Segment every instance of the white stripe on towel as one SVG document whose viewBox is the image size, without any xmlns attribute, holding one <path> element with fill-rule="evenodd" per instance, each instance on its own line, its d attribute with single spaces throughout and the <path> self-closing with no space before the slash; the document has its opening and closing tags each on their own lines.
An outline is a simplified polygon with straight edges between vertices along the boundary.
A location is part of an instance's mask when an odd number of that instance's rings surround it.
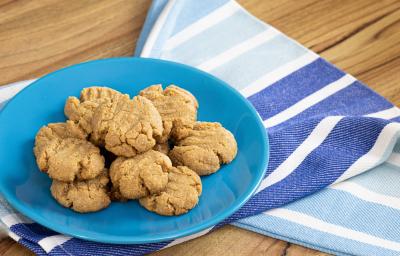
<svg viewBox="0 0 400 256">
<path fill-rule="evenodd" d="M 265 212 L 264 214 L 276 217 L 287 220 L 294 223 L 307 227 L 307 228 L 323 232 L 347 239 L 354 240 L 359 242 L 364 243 L 383 248 L 396 251 L 400 251 L 400 243 L 364 233 L 330 223 L 324 221 L 314 217 L 298 212 L 282 208 L 278 208 Z"/>
<path fill-rule="evenodd" d="M 45 253 L 50 253 L 55 247 L 61 245 L 71 239 L 73 238 L 68 236 L 62 235 L 52 235 L 54 236 L 49 236 L 42 239 L 37 243 L 47 252 Z"/>
<path fill-rule="evenodd" d="M 290 107 L 275 115 L 268 119 L 264 120 L 265 127 L 269 128 L 275 126 L 284 122 L 299 114 L 309 108 L 325 99 L 339 91 L 347 87 L 357 80 L 354 77 L 348 74 L 344 75 L 344 76 L 310 95 L 304 98 Z"/>
<path fill-rule="evenodd" d="M 6 226 L 10 228 L 11 227 L 14 225 L 22 223 L 28 223 L 26 224 L 33 223 L 30 219 L 28 219 L 24 216 L 18 213 L 11 213 L 13 214 L 9 214 L 2 217 L 1 220 Z"/>
<path fill-rule="evenodd" d="M 368 117 L 380 118 L 389 120 L 390 119 L 396 118 L 396 117 L 400 116 L 400 110 L 398 107 L 394 106 L 394 107 L 384 110 L 374 113 L 366 115 Z"/>
<path fill-rule="evenodd" d="M 8 232 L 8 236 L 12 238 L 14 241 L 18 242 L 19 241 L 21 237 L 15 234 L 14 232 L 10 231 Z"/>
<path fill-rule="evenodd" d="M 346 181 L 336 184 L 331 187 L 332 189 L 344 191 L 349 193 L 356 197 L 368 202 L 369 202 L 382 205 L 396 209 L 400 210 L 400 198 L 395 197 L 381 194 L 373 191 L 371 191 L 364 187 L 356 183 L 348 181 Z"/>
<path fill-rule="evenodd" d="M 236 45 L 208 60 L 198 65 L 197 68 L 201 69 L 205 71 L 210 71 L 224 64 L 250 50 L 274 38 L 281 33 L 276 30 L 277 29 L 270 28 Z"/>
<path fill-rule="evenodd" d="M 256 193 L 282 180 L 292 173 L 304 160 L 313 150 L 320 146 L 336 125 L 344 116 L 331 116 L 325 118 L 315 127 L 311 133 L 290 156 L 275 169 L 269 176 L 264 179 L 258 188 Z"/>
<path fill-rule="evenodd" d="M 392 153 L 388 159 L 386 161 L 387 163 L 400 167 L 400 153 L 395 153 L 397 152 L 393 153 Z"/>
<path fill-rule="evenodd" d="M 240 10 L 236 2 L 234 1 L 229 1 L 229 2 L 220 7 L 192 24 L 167 40 L 163 49 L 165 51 L 171 50 L 185 42 L 194 36 L 204 31 L 227 18 L 233 15 L 236 11 Z"/>
<path fill-rule="evenodd" d="M 176 0 L 169 0 L 168 2 L 157 19 L 153 27 L 150 32 L 141 52 L 140 56 L 143 57 L 150 57 L 151 52 L 159 34 L 160 34 L 161 30 L 163 27 L 171 10 L 174 5 Z"/>
<path fill-rule="evenodd" d="M 372 168 L 380 164 L 385 161 L 384 157 L 390 148 L 390 144 L 394 144 L 395 142 L 394 137 L 399 136 L 400 130 L 400 123 L 388 123 L 382 130 L 378 137 L 373 146 L 366 154 L 359 158 L 333 183 L 337 183 L 352 177 Z"/>
<path fill-rule="evenodd" d="M 0 87 L 0 103 L 5 101 L 8 100 L 14 96 L 20 91 L 30 84 L 36 80 L 37 79 L 30 79 L 32 80 L 27 80 L 13 83 L 8 85 L 5 87 L 4 88 Z"/>
<path fill-rule="evenodd" d="M 320 57 L 313 52 L 310 51 L 305 54 L 268 73 L 263 76 L 255 81 L 245 88 L 240 91 L 246 98 L 264 89 L 283 78 L 298 70 L 314 61 Z"/>
</svg>

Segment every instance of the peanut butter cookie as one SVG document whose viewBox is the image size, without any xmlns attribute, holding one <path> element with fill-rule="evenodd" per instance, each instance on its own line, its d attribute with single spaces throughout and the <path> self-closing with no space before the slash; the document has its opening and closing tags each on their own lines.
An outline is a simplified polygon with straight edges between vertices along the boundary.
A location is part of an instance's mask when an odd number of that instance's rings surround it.
<svg viewBox="0 0 400 256">
<path fill-rule="evenodd" d="M 168 175 L 168 183 L 165 190 L 160 193 L 141 198 L 139 200 L 140 204 L 148 210 L 163 215 L 180 215 L 185 213 L 196 206 L 202 191 L 202 186 L 200 178 L 195 172 L 184 166 L 179 166 L 171 169 Z"/>
<path fill-rule="evenodd" d="M 168 173 L 172 166 L 170 159 L 165 155 L 159 152 L 151 150 L 141 154 L 139 154 L 131 158 L 118 157 L 111 165 L 110 170 L 110 176 L 113 186 L 113 193 L 115 198 L 119 200 L 124 199 L 137 199 L 152 194 L 157 193 L 165 189 L 165 187 L 168 181 Z"/>
<path fill-rule="evenodd" d="M 219 123 L 201 122 L 197 122 L 193 127 L 193 129 L 187 128 L 181 128 L 178 133 L 175 147 L 170 151 L 169 155 L 174 165 L 185 165 L 200 175 L 207 175 L 215 172 L 220 168 L 220 164 L 230 163 L 235 157 L 237 153 L 237 144 L 234 136 Z"/>
<path fill-rule="evenodd" d="M 169 85 L 163 92 L 162 85 L 153 85 L 141 91 L 140 95 L 152 101 L 155 106 L 162 117 L 164 130 L 162 136 L 158 137 L 158 141 L 162 143 L 167 141 L 171 132 L 173 137 L 176 130 L 181 127 L 192 127 L 197 118 L 198 103 L 194 96 L 189 92 L 181 88 L 174 85 Z"/>
<path fill-rule="evenodd" d="M 36 135 L 35 142 L 34 152 L 39 169 L 47 173 L 52 178 L 60 181 L 71 182 L 76 179 L 81 180 L 93 179 L 101 173 L 104 168 L 104 157 L 100 155 L 100 150 L 91 143 L 86 140 L 86 134 L 78 125 L 71 121 L 64 123 L 55 123 L 42 127 Z"/>
<path fill-rule="evenodd" d="M 155 137 L 161 136 L 163 130 L 161 117 L 157 110 L 151 102 L 145 98 L 140 96 L 136 96 L 131 100 L 121 97 L 118 100 L 101 104 L 94 112 L 92 123 L 93 130 L 92 139 L 99 142 L 103 142 L 98 144 L 104 144 L 106 149 L 119 156 L 130 157 L 134 156 L 139 153 L 147 151 L 154 147 L 156 143 Z"/>
<path fill-rule="evenodd" d="M 129 99 L 129 96 L 107 87 L 98 87 L 94 86 L 94 87 L 85 88 L 81 91 L 80 98 L 73 97 L 69 97 L 66 102 L 64 108 L 64 112 L 67 117 L 71 120 L 80 125 L 84 130 L 88 134 L 92 133 L 92 119 L 94 112 L 99 105 L 105 102 L 114 101 L 121 97 Z"/>
<path fill-rule="evenodd" d="M 59 203 L 65 207 L 70 208 L 75 211 L 82 213 L 98 211 L 105 208 L 109 205 L 111 201 L 108 192 L 108 184 L 109 180 L 106 170 L 100 175 L 93 179 L 84 181 L 64 182 L 53 180 L 50 190 L 52 195 Z"/>
<path fill-rule="evenodd" d="M 158 143 L 154 146 L 153 150 L 160 152 L 166 155 L 168 155 L 168 154 L 170 150 L 169 143 L 167 142 L 163 142 L 165 143 Z"/>
</svg>

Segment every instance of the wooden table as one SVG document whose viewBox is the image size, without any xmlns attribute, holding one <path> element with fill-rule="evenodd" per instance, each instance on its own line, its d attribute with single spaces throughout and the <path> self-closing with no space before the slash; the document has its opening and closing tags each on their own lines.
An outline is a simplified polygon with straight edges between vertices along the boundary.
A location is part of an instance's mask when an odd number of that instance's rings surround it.
<svg viewBox="0 0 400 256">
<path fill-rule="evenodd" d="M 88 60 L 117 56 L 129 56 L 133 54 L 134 47 L 150 3 L 150 0 L 71 0 L 67 1 L 47 0 L 29 1 L 0 0 L 0 85 L 21 80 L 38 77 L 65 66 Z M 400 0 L 324 0 L 283 0 L 275 1 L 253 0 L 240 0 L 239 2 L 254 15 L 277 28 L 364 82 L 396 105 L 400 106 Z M 316 251 L 233 227 L 227 226 L 207 235 L 153 254 L 158 256 L 165 255 L 326 255 Z M 4 255 L 32 255 L 27 249 L 7 238 L 0 241 L 0 253 Z"/>
</svg>

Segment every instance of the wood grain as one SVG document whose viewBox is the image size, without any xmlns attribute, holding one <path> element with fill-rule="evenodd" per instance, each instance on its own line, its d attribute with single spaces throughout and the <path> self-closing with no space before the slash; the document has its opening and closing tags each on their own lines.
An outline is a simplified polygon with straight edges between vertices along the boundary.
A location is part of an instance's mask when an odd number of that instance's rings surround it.
<svg viewBox="0 0 400 256">
<path fill-rule="evenodd" d="M 142 25 L 149 5 L 149 1 L 141 0 L 117 0 L 109 1 L 105 0 L 65 1 L 50 0 L 24 1 L 4 1 L 0 2 L 0 71 L 1 75 L 0 84 L 37 77 L 68 65 L 88 60 L 119 56 L 128 56 L 132 55 Z"/>
<path fill-rule="evenodd" d="M 71 0 L 67 1 L 47 0 L 0 0 L 0 85 L 24 79 L 35 78 L 65 66 L 87 60 L 118 56 L 131 56 L 150 2 L 145 0 Z M 300 1 L 292 0 L 265 1 L 261 0 L 239 0 L 238 2 L 257 17 L 274 26 L 291 37 L 320 54 L 325 58 L 344 70 L 352 74 L 395 104 L 400 106 L 400 0 L 304 0 Z M 326 254 L 230 226 L 227 226 L 207 235 L 153 254 L 158 256 L 171 255 L 308 255 L 313 256 Z M 0 255 L 33 255 L 27 249 L 7 238 L 0 241 Z"/>
</svg>

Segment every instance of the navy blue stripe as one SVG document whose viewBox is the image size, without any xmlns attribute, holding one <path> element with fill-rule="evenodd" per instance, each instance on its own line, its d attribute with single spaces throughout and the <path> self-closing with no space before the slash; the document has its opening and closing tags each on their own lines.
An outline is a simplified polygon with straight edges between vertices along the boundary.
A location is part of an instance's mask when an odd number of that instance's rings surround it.
<svg viewBox="0 0 400 256">
<path fill-rule="evenodd" d="M 344 89 L 339 91 L 336 93 L 287 121 L 276 126 L 270 128 L 271 130 L 278 129 L 282 129 L 286 126 L 289 126 L 295 123 L 301 122 L 310 118 L 336 115 L 349 116 L 360 116 L 380 111 L 380 110 L 392 107 L 393 105 L 380 96 L 370 90 L 367 90 L 365 86 L 357 81 Z"/>
<path fill-rule="evenodd" d="M 13 232 L 19 236 L 25 239 L 29 240 L 33 242 L 37 242 L 46 237 L 54 235 L 55 235 L 59 234 L 55 232 L 40 225 L 36 223 L 31 223 L 29 224 L 18 224 L 14 225 L 9 229 Z"/>
<path fill-rule="evenodd" d="M 254 95 L 249 97 L 248 99 L 254 106 L 264 120 L 286 109 L 307 96 L 342 77 L 344 73 L 331 65 L 331 64 L 320 58 L 315 61 L 284 78 Z"/>
<path fill-rule="evenodd" d="M 293 152 L 310 134 L 317 125 L 318 125 L 322 118 L 315 118 L 302 123 L 294 123 L 290 126 L 283 129 L 278 130 L 278 129 L 268 131 L 269 136 L 270 140 L 270 157 L 268 169 L 265 175 L 268 175 L 293 153 Z"/>
<path fill-rule="evenodd" d="M 295 171 L 281 182 L 283 186 L 291 187 L 297 190 L 306 189 L 305 192 L 309 190 L 306 187 L 316 184 L 321 188 L 325 187 L 333 182 L 357 160 L 371 149 L 375 143 L 380 133 L 387 123 L 372 118 L 352 117 L 345 117 L 338 123 L 321 145 L 308 155 Z"/>
<path fill-rule="evenodd" d="M 35 253 L 35 255 L 42 256 L 49 255 L 36 243 L 32 242 L 22 238 L 17 242 L 24 246 L 31 250 L 31 251 Z"/>
<path fill-rule="evenodd" d="M 273 208 L 278 207 L 315 192 L 329 185 L 334 181 L 358 159 L 363 155 L 369 151 L 374 144 L 381 131 L 388 122 L 372 118 L 352 117 L 345 117 L 338 123 L 321 145 L 308 155 L 298 168 L 283 180 L 267 188 L 255 195 L 237 212 L 226 221 L 232 221 L 257 214 Z"/>
<path fill-rule="evenodd" d="M 395 118 L 394 118 L 389 121 L 396 122 L 400 122 L 400 116 Z"/>
</svg>

